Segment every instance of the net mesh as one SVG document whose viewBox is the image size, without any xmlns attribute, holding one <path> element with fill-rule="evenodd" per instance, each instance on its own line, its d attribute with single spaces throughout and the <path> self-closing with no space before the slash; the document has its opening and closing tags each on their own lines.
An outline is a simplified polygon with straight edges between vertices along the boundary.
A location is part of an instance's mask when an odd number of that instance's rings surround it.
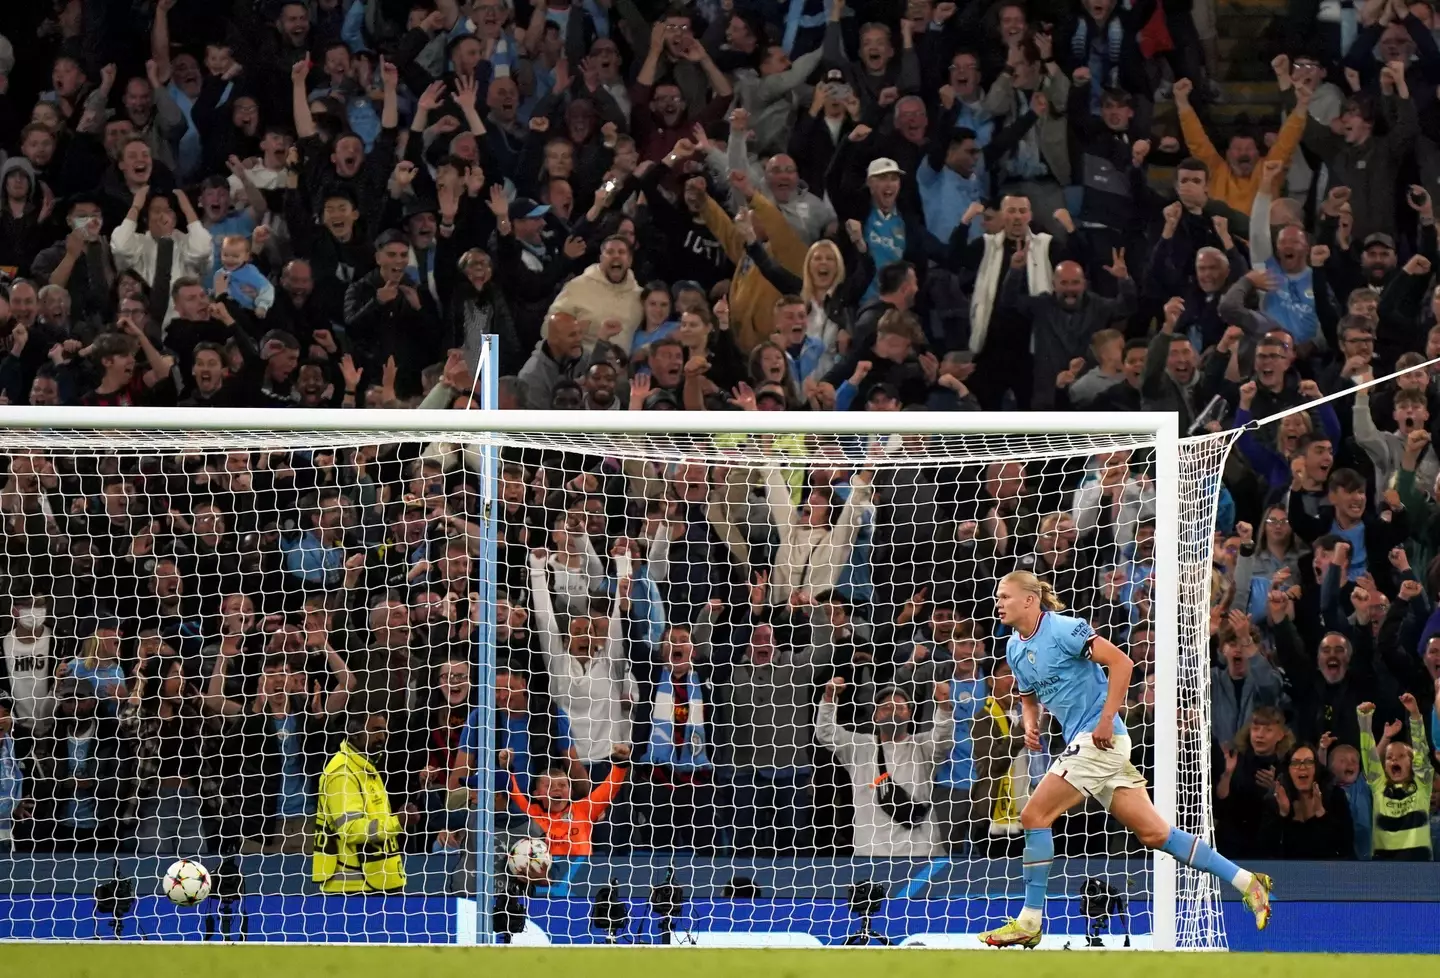
<svg viewBox="0 0 1440 978">
<path fill-rule="evenodd" d="M 1177 528 L 1179 587 L 1178 609 L 1180 652 L 1176 659 L 1177 721 L 1175 759 L 1175 826 L 1213 843 L 1216 839 L 1212 805 L 1210 660 L 1211 608 L 1224 592 L 1212 580 L 1214 538 L 1223 469 L 1237 431 L 1215 433 L 1180 441 L 1178 483 L 1180 517 Z M 1219 886 L 1214 878 L 1184 866 L 1176 866 L 1176 946 L 1203 949 L 1225 947 Z"/>
<path fill-rule="evenodd" d="M 1048 715 L 1040 752 L 1025 749 L 992 595 L 1004 573 L 1029 569 L 1138 664 L 1124 713 L 1135 765 L 1149 783 L 1173 784 L 1176 825 L 1209 838 L 1209 540 L 1226 436 L 1181 443 L 1179 486 L 1162 484 L 1153 438 L 1126 434 L 800 435 L 112 431 L 0 432 L 8 616 L 0 626 L 13 727 L 13 812 L 0 837 L 13 850 L 0 883 L 0 938 L 33 939 L 120 936 L 430 943 L 480 940 L 826 944 L 886 941 L 965 946 L 1020 907 L 1020 807 L 1066 743 Z M 1046 943 L 1148 946 L 1165 912 L 1182 947 L 1224 946 L 1215 881 L 1156 862 L 1096 802 L 1058 821 Z M 1180 607 L 1167 608 L 1155 588 L 1157 498 L 1178 494 Z M 1175 658 L 1176 749 L 1156 755 L 1156 656 Z M 193 907 L 173 904 L 162 891 L 166 868 L 184 856 L 207 868 L 211 895 Z M 1156 649 L 1154 624 L 1171 614 L 1181 621 L 1178 649 Z M 1174 904 L 1156 902 L 1156 873 L 1173 875 Z M 495 459 L 494 499 L 482 474 Z"/>
</svg>

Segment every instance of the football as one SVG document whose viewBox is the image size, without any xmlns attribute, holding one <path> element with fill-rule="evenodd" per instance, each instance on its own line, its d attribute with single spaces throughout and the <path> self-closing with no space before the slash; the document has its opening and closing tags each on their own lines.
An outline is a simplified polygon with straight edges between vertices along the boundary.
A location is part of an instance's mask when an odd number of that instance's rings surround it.
<svg viewBox="0 0 1440 978">
<path fill-rule="evenodd" d="M 540 838 L 520 840 L 513 846 L 507 859 L 507 866 L 511 874 L 523 879 L 538 880 L 547 878 L 552 862 L 552 855 L 545 840 Z"/>
<path fill-rule="evenodd" d="M 163 877 L 162 888 L 166 896 L 174 903 L 181 906 L 189 906 L 199 903 L 207 898 L 211 891 L 211 876 L 203 865 L 197 861 L 189 859 L 180 859 L 171 865 Z"/>
</svg>

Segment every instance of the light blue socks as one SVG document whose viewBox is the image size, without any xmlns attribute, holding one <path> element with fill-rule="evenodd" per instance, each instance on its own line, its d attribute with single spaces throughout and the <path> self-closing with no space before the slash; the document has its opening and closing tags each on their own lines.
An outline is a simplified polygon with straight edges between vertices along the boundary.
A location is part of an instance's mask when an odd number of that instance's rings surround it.
<svg viewBox="0 0 1440 978">
<path fill-rule="evenodd" d="M 1023 854 L 1023 876 L 1026 892 L 1024 909 L 1019 921 L 1025 926 L 1037 929 L 1044 909 L 1054 851 L 1053 835 L 1051 828 L 1025 830 L 1025 844 Z"/>
<path fill-rule="evenodd" d="M 1172 827 L 1162 850 L 1171 855 L 1178 861 L 1201 871 L 1212 874 L 1236 887 L 1243 892 L 1249 885 L 1251 874 L 1236 865 L 1217 852 L 1208 844 L 1192 834 Z"/>
</svg>

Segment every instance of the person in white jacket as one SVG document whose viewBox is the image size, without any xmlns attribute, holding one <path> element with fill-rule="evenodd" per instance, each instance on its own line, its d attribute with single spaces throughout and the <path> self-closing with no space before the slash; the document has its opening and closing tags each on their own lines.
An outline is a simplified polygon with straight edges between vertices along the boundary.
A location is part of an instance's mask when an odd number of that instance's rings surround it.
<svg viewBox="0 0 1440 978">
<path fill-rule="evenodd" d="M 584 325 L 583 348 L 588 354 L 601 339 L 629 351 L 635 332 L 644 320 L 642 289 L 633 275 L 631 247 L 626 239 L 612 236 L 602 243 L 598 261 L 566 284 L 551 305 L 545 323 L 548 331 L 550 316 L 560 312 L 569 313 Z"/>
<path fill-rule="evenodd" d="M 838 725 L 837 701 L 846 684 L 839 676 L 827 684 L 816 714 L 816 741 L 832 750 L 851 776 L 854 804 L 854 854 L 858 857 L 934 857 L 942 853 L 942 836 L 931 803 L 937 766 L 947 759 L 954 743 L 955 728 L 954 707 L 947 682 L 934 685 L 935 718 L 932 727 L 918 734 L 911 734 L 913 707 L 904 692 L 894 686 L 881 689 L 874 711 L 875 734 L 863 734 Z"/>
<path fill-rule="evenodd" d="M 831 486 L 812 487 L 803 504 L 797 507 L 792 500 L 791 488 L 780 469 L 773 466 L 765 471 L 764 482 L 772 520 L 781 538 L 770 582 L 772 599 L 778 606 L 788 604 L 794 592 L 801 591 L 811 596 L 833 588 L 846 565 L 865 511 L 872 498 L 873 471 L 861 470 L 852 478 L 850 495 L 836 515 L 837 494 Z"/>
<path fill-rule="evenodd" d="M 618 745 L 631 745 L 631 709 L 638 696 L 638 685 L 630 671 L 624 651 L 622 614 L 627 610 L 633 565 L 628 553 L 615 555 L 617 586 L 609 618 L 576 615 L 569 618 L 563 634 L 554 612 L 546 570 L 548 555 L 545 550 L 533 550 L 529 560 L 532 612 L 550 679 L 550 694 L 569 719 L 572 740 L 581 761 L 592 766 L 591 774 L 610 759 Z"/>
<path fill-rule="evenodd" d="M 111 247 L 118 273 L 134 269 L 153 290 L 161 269 L 157 268 L 161 241 L 168 239 L 173 242 L 169 273 L 165 278 L 171 285 L 185 277 L 205 277 L 211 263 L 213 241 L 184 192 L 176 189 L 171 197 L 159 194 L 152 196 L 148 186 L 137 191 L 127 216 L 112 233 Z M 174 316 L 173 301 L 167 296 L 164 323 Z M 175 208 L 177 204 L 185 223 L 185 230 L 179 230 Z M 144 228 L 139 227 L 143 213 Z"/>
</svg>

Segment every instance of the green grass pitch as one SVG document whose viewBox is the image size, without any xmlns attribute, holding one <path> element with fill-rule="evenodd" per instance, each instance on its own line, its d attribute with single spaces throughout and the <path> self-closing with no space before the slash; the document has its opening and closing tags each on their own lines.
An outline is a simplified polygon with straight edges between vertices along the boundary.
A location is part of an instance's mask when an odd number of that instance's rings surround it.
<svg viewBox="0 0 1440 978">
<path fill-rule="evenodd" d="M 520 949 L 149 945 L 101 943 L 81 945 L 0 945 L 0 974 L 44 978 L 153 978 L 177 975 L 211 978 L 472 978 L 489 974 L 537 975 L 576 974 L 591 978 L 635 978 L 675 964 L 657 962 L 656 954 L 683 954 L 686 978 L 971 978 L 996 967 L 995 955 L 1007 954 L 1006 970 L 1023 969 L 1026 978 L 1208 978 L 1244 973 L 1256 978 L 1353 978 L 1357 975 L 1405 974 L 1418 962 L 1414 957 L 1367 955 L 1279 954 L 1232 955 L 1131 952 L 958 951 L 881 949 L 781 950 L 618 948 Z"/>
</svg>

